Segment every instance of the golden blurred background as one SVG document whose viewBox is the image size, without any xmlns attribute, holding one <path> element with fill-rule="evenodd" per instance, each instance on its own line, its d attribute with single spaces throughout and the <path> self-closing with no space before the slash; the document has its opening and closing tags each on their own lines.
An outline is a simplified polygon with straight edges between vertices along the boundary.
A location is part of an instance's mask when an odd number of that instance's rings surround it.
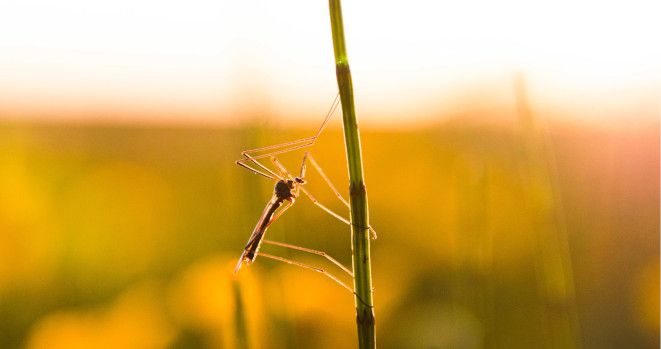
<svg viewBox="0 0 661 349">
<path fill-rule="evenodd" d="M 352 295 L 320 274 L 261 258 L 234 278 L 231 272 L 259 215 L 272 193 L 273 183 L 233 165 L 241 151 L 312 135 L 336 92 L 326 2 L 254 2 L 58 1 L 32 0 L 0 3 L 0 348 L 349 348 L 357 346 Z M 433 4 L 415 0 L 404 9 L 392 2 L 343 2 L 357 98 L 372 224 L 380 236 L 372 245 L 378 344 L 383 348 L 653 348 L 659 347 L 659 51 L 653 3 L 640 0 L 626 5 L 585 1 L 528 2 L 509 0 L 497 4 L 484 1 Z M 267 231 L 270 239 L 322 250 L 350 266 L 350 239 L 347 227 L 302 198 Z M 343 193 L 348 184 L 339 117 L 335 117 L 311 152 Z M 332 209 L 349 214 L 319 176 L 310 170 L 307 188 Z M 341 278 L 341 272 L 322 259 L 267 245 L 262 251 L 326 267 Z M 281 155 L 288 169 L 299 167 L 302 151 Z"/>
<path fill-rule="evenodd" d="M 5 122 L 0 129 L 0 346 L 4 348 L 70 348 L 111 347 L 134 348 L 241 348 L 240 338 L 257 348 L 334 348 L 355 346 L 352 296 L 321 275 L 261 258 L 234 282 L 230 272 L 271 191 L 273 184 L 232 164 L 241 148 L 304 136 L 307 131 L 278 130 L 271 127 L 229 128 L 128 127 Z M 372 245 L 378 339 L 385 348 L 528 348 L 533 345 L 551 348 L 651 348 L 659 341 L 659 135 L 657 127 L 622 131 L 554 124 L 546 135 L 554 147 L 547 149 L 540 132 L 522 125 L 478 122 L 479 114 L 458 117 L 425 129 L 405 131 L 362 131 L 372 221 L 380 236 Z M 348 229 L 303 198 L 268 231 L 271 239 L 326 250 L 345 264 L 351 264 Z M 312 151 L 339 188 L 346 188 L 341 132 L 336 128 L 329 130 Z M 336 210 L 343 209 L 315 174 L 310 177 L 309 190 Z M 318 265 L 321 261 L 267 245 L 266 251 Z M 292 169 L 299 160 L 300 153 L 282 157 Z"/>
</svg>

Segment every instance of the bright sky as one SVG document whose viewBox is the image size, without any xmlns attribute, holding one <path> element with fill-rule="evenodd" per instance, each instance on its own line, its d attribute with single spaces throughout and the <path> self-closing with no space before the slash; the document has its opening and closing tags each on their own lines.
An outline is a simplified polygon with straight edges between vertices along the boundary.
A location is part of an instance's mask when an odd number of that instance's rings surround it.
<svg viewBox="0 0 661 349">
<path fill-rule="evenodd" d="M 282 117 L 320 119 L 332 100 L 336 91 L 327 2 L 323 0 L 247 0 L 243 1 L 209 0 L 174 1 L 170 0 L 7 0 L 0 2 L 0 118 L 47 118 L 156 120 L 236 122 L 237 116 L 265 113 Z M 369 122 L 395 123 L 436 118 L 445 106 L 479 95 L 511 100 L 513 74 L 522 72 L 528 82 L 530 95 L 540 110 L 551 105 L 584 118 L 614 119 L 631 117 L 631 112 L 658 117 L 661 51 L 658 1 L 548 0 L 537 1 L 521 0 L 409 1 L 343 0 L 345 24 L 359 112 Z"/>
</svg>

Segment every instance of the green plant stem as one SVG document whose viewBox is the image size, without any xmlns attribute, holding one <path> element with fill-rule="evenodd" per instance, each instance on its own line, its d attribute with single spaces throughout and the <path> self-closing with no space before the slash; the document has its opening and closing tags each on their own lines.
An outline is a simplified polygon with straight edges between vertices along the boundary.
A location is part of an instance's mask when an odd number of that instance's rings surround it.
<svg viewBox="0 0 661 349">
<path fill-rule="evenodd" d="M 375 318 L 373 308 L 370 250 L 368 203 L 363 171 L 360 138 L 355 112 L 353 90 L 351 75 L 346 48 L 340 0 L 329 0 L 330 16 L 338 86 L 342 105 L 344 134 L 349 174 L 350 194 L 353 268 L 354 276 L 354 287 L 359 348 L 376 348 L 375 329 Z"/>
</svg>

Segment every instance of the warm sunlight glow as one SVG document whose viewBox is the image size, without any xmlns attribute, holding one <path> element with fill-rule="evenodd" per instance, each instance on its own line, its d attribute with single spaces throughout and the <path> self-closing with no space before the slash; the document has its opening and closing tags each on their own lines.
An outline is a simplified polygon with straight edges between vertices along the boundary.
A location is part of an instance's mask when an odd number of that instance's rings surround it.
<svg viewBox="0 0 661 349">
<path fill-rule="evenodd" d="M 326 1 L 201 1 L 187 2 L 143 0 L 137 1 L 30 0 L 0 3 L 0 118 L 29 116 L 84 119 L 111 118 L 147 118 L 233 122 L 237 115 L 263 113 L 263 108 L 282 117 L 317 117 L 332 100 L 335 80 Z M 430 117 L 428 110 L 454 101 L 487 85 L 494 95 L 510 96 L 512 76 L 519 71 L 526 75 L 535 98 L 548 104 L 574 104 L 582 113 L 598 102 L 605 111 L 624 106 L 658 112 L 658 76 L 661 50 L 656 42 L 658 5 L 655 1 L 607 2 L 592 0 L 570 1 L 476 0 L 445 2 L 344 1 L 345 23 L 359 107 L 368 120 L 389 121 Z"/>
</svg>

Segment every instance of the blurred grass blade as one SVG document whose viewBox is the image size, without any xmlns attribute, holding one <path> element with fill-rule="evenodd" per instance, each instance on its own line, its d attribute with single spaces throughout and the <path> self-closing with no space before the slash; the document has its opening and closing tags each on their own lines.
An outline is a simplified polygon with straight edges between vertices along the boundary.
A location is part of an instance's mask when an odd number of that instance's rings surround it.
<svg viewBox="0 0 661 349">
<path fill-rule="evenodd" d="M 241 291 L 241 287 L 238 281 L 235 278 L 232 283 L 232 291 L 234 299 L 234 323 L 236 346 L 237 349 L 248 349 L 248 339 L 246 322 L 244 302 L 243 301 L 243 297 Z"/>
</svg>

